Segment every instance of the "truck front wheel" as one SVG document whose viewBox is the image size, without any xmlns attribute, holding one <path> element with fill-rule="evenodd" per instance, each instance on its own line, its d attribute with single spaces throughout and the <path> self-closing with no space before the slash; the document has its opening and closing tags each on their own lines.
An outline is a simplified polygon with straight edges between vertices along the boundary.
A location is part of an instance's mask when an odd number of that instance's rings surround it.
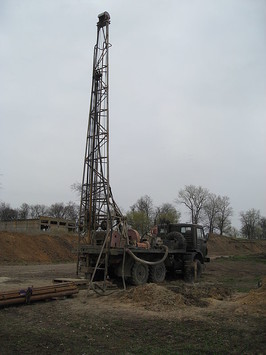
<svg viewBox="0 0 266 355">
<path fill-rule="evenodd" d="M 131 273 L 131 280 L 132 284 L 136 286 L 145 284 L 147 282 L 149 274 L 149 270 L 147 265 L 137 262 L 135 262 L 132 268 Z"/>
<path fill-rule="evenodd" d="M 153 283 L 160 283 L 164 281 L 166 273 L 166 268 L 164 263 L 161 263 L 156 265 L 150 266 L 150 268 L 149 281 Z"/>
</svg>

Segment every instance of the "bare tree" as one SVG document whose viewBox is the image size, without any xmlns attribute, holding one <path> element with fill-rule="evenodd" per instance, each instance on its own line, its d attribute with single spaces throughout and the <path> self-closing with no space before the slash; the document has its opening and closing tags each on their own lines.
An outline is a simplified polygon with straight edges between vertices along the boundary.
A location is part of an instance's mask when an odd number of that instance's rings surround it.
<svg viewBox="0 0 266 355">
<path fill-rule="evenodd" d="M 9 204 L 4 203 L 0 203 L 0 220 L 26 219 L 31 218 L 38 218 L 41 216 L 48 216 L 56 218 L 62 218 L 74 220 L 77 220 L 78 216 L 78 212 L 79 208 L 78 205 L 70 201 L 66 206 L 64 203 L 57 203 L 53 204 L 49 207 L 42 205 L 38 204 L 34 205 L 29 205 L 26 203 L 22 204 L 19 209 L 12 209 Z"/>
<path fill-rule="evenodd" d="M 18 218 L 21 219 L 28 219 L 30 214 L 30 206 L 26 203 L 24 203 L 19 207 L 18 212 Z"/>
<path fill-rule="evenodd" d="M 204 228 L 208 229 L 209 233 L 213 233 L 216 226 L 216 222 L 218 213 L 219 212 L 218 201 L 218 196 L 212 193 L 210 193 L 203 207 L 203 219 L 202 217 Z"/>
<path fill-rule="evenodd" d="M 45 216 L 47 213 L 47 207 L 44 205 L 37 204 L 35 205 L 31 205 L 30 208 L 30 214 L 31 218 L 39 218 L 41 216 Z"/>
<path fill-rule="evenodd" d="M 73 202 L 71 200 L 65 207 L 65 218 L 68 219 L 73 220 L 77 220 L 78 218 L 79 210 L 79 206 Z"/>
<path fill-rule="evenodd" d="M 260 221 L 259 225 L 260 223 L 261 231 L 261 237 L 262 239 L 266 239 L 266 219 L 265 217 L 261 217 Z"/>
<path fill-rule="evenodd" d="M 228 233 L 229 236 L 232 237 L 237 238 L 240 234 L 240 233 L 235 227 L 231 227 Z"/>
<path fill-rule="evenodd" d="M 230 217 L 233 215 L 233 210 L 230 205 L 230 201 L 229 197 L 225 196 L 221 197 L 222 196 L 218 196 L 217 204 L 218 206 L 218 212 L 216 220 L 216 226 L 219 231 L 220 235 L 221 235 L 230 231 L 231 223 Z"/>
<path fill-rule="evenodd" d="M 242 227 L 241 226 L 241 231 L 243 234 L 245 236 L 249 239 L 255 239 L 260 238 L 261 232 L 260 223 L 261 219 L 259 210 L 251 209 L 245 212 L 240 212 L 240 219 Z"/>
<path fill-rule="evenodd" d="M 70 201 L 67 205 L 64 205 L 64 203 L 57 203 L 53 204 L 49 207 L 48 212 L 49 216 L 56 218 L 68 219 L 75 220 L 78 218 L 78 205 L 77 205 L 73 202 Z"/>
<path fill-rule="evenodd" d="M 81 196 L 82 188 L 82 184 L 77 182 L 76 182 L 72 184 L 70 188 L 71 188 L 72 191 L 76 192 L 79 197 Z"/>
<path fill-rule="evenodd" d="M 59 218 L 65 218 L 65 214 L 66 214 L 64 203 L 54 203 L 49 207 L 48 211 L 47 211 L 50 217 Z"/>
<path fill-rule="evenodd" d="M 195 224 L 199 223 L 200 216 L 204 205 L 209 195 L 209 191 L 207 189 L 200 186 L 197 187 L 193 185 L 188 185 L 183 189 L 179 190 L 178 197 L 176 201 L 178 203 L 184 204 L 189 210 L 191 215 L 191 223 Z"/>
<path fill-rule="evenodd" d="M 12 209 L 9 204 L 5 203 L 6 202 L 1 202 L 0 205 L 0 220 L 4 221 L 13 220 L 17 219 L 18 215 L 18 211 L 16 209 Z"/>
</svg>

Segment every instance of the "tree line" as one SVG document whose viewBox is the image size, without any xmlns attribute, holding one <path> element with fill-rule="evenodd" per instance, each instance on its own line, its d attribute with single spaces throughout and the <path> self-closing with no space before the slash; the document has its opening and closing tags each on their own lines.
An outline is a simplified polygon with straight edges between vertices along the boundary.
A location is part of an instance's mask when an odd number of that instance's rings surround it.
<svg viewBox="0 0 266 355">
<path fill-rule="evenodd" d="M 188 185 L 178 191 L 178 196 L 174 202 L 178 205 L 184 205 L 190 215 L 189 222 L 195 224 L 201 224 L 208 233 L 217 233 L 221 235 L 237 236 L 240 233 L 232 226 L 231 219 L 233 215 L 233 209 L 230 204 L 230 200 L 228 196 L 222 196 L 212 193 L 207 189 L 200 186 Z M 129 223 L 143 235 L 154 225 L 164 223 L 176 223 L 180 222 L 181 213 L 177 210 L 173 204 L 165 203 L 158 207 L 154 206 L 151 197 L 147 195 L 139 198 L 136 203 L 132 205 L 127 213 L 127 219 Z M 241 227 L 240 231 L 243 236 L 249 239 L 266 239 L 266 218 L 261 216 L 259 210 L 251 209 L 249 210 L 240 212 L 240 217 Z"/>
<path fill-rule="evenodd" d="M 38 218 L 41 216 L 47 216 L 55 218 L 75 220 L 79 219 L 78 218 L 79 206 L 71 201 L 67 204 L 61 203 L 55 203 L 49 206 L 41 204 L 36 204 L 30 205 L 24 202 L 19 208 L 15 209 L 11 208 L 10 204 L 3 202 L 0 203 L 0 220 L 5 221 L 11 220 L 15 220 L 20 219 L 18 220 L 33 219 Z"/>
<path fill-rule="evenodd" d="M 235 236 L 240 233 L 231 225 L 231 218 L 233 214 L 233 208 L 231 207 L 229 197 L 217 195 L 200 186 L 188 185 L 178 191 L 178 195 L 174 202 L 177 205 L 184 205 L 189 214 L 189 223 L 201 224 L 207 232 L 223 234 L 231 236 Z M 146 195 L 139 198 L 129 209 L 126 213 L 128 224 L 133 228 L 138 230 L 142 236 L 149 231 L 155 224 L 170 223 L 176 223 L 180 222 L 181 214 L 172 203 L 164 203 L 159 206 L 154 206 L 152 198 Z M 14 209 L 4 202 L 0 203 L 0 220 L 7 220 L 37 218 L 41 216 L 48 216 L 56 218 L 61 218 L 73 220 L 78 220 L 79 206 L 71 201 L 67 204 L 61 203 L 55 203 L 50 206 L 40 205 L 41 204 L 30 205 L 24 202 L 19 208 Z M 243 236 L 249 239 L 266 239 L 266 218 L 261 216 L 259 210 L 251 209 L 249 211 L 240 211 L 240 217 L 241 227 L 240 231 Z M 76 186 L 74 190 L 79 191 L 81 186 Z"/>
</svg>

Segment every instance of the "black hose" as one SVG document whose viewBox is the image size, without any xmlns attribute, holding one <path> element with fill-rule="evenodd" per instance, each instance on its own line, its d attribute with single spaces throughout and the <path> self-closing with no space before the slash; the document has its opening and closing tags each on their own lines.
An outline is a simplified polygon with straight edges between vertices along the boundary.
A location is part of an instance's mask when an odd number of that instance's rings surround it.
<svg viewBox="0 0 266 355">
<path fill-rule="evenodd" d="M 135 255 L 133 253 L 130 249 L 126 249 L 126 251 L 134 260 L 143 264 L 149 265 L 154 266 L 152 265 L 157 265 L 163 262 L 167 258 L 168 254 L 168 247 L 164 245 L 160 246 L 164 249 L 165 249 L 165 253 L 162 259 L 158 261 L 153 262 L 141 259 Z"/>
</svg>

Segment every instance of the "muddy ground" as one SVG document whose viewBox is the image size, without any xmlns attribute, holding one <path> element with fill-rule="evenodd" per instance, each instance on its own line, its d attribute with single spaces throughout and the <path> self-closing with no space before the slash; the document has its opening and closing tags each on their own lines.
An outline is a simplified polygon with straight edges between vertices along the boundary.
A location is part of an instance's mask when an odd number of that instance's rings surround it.
<svg viewBox="0 0 266 355">
<path fill-rule="evenodd" d="M 0 354 L 159 354 L 265 354 L 266 304 L 266 253 L 214 258 L 207 267 L 200 281 L 192 284 L 186 284 L 180 279 L 168 279 L 161 285 L 149 284 L 137 287 L 130 287 L 124 292 L 120 287 L 107 296 L 100 296 L 86 289 L 80 290 L 76 297 L 40 302 L 29 305 L 15 306 L 0 309 Z M 61 264 L 23 265 L 1 265 L 0 291 L 25 288 L 32 285 L 39 286 L 51 284 L 55 277 L 75 277 L 75 263 Z"/>
</svg>

